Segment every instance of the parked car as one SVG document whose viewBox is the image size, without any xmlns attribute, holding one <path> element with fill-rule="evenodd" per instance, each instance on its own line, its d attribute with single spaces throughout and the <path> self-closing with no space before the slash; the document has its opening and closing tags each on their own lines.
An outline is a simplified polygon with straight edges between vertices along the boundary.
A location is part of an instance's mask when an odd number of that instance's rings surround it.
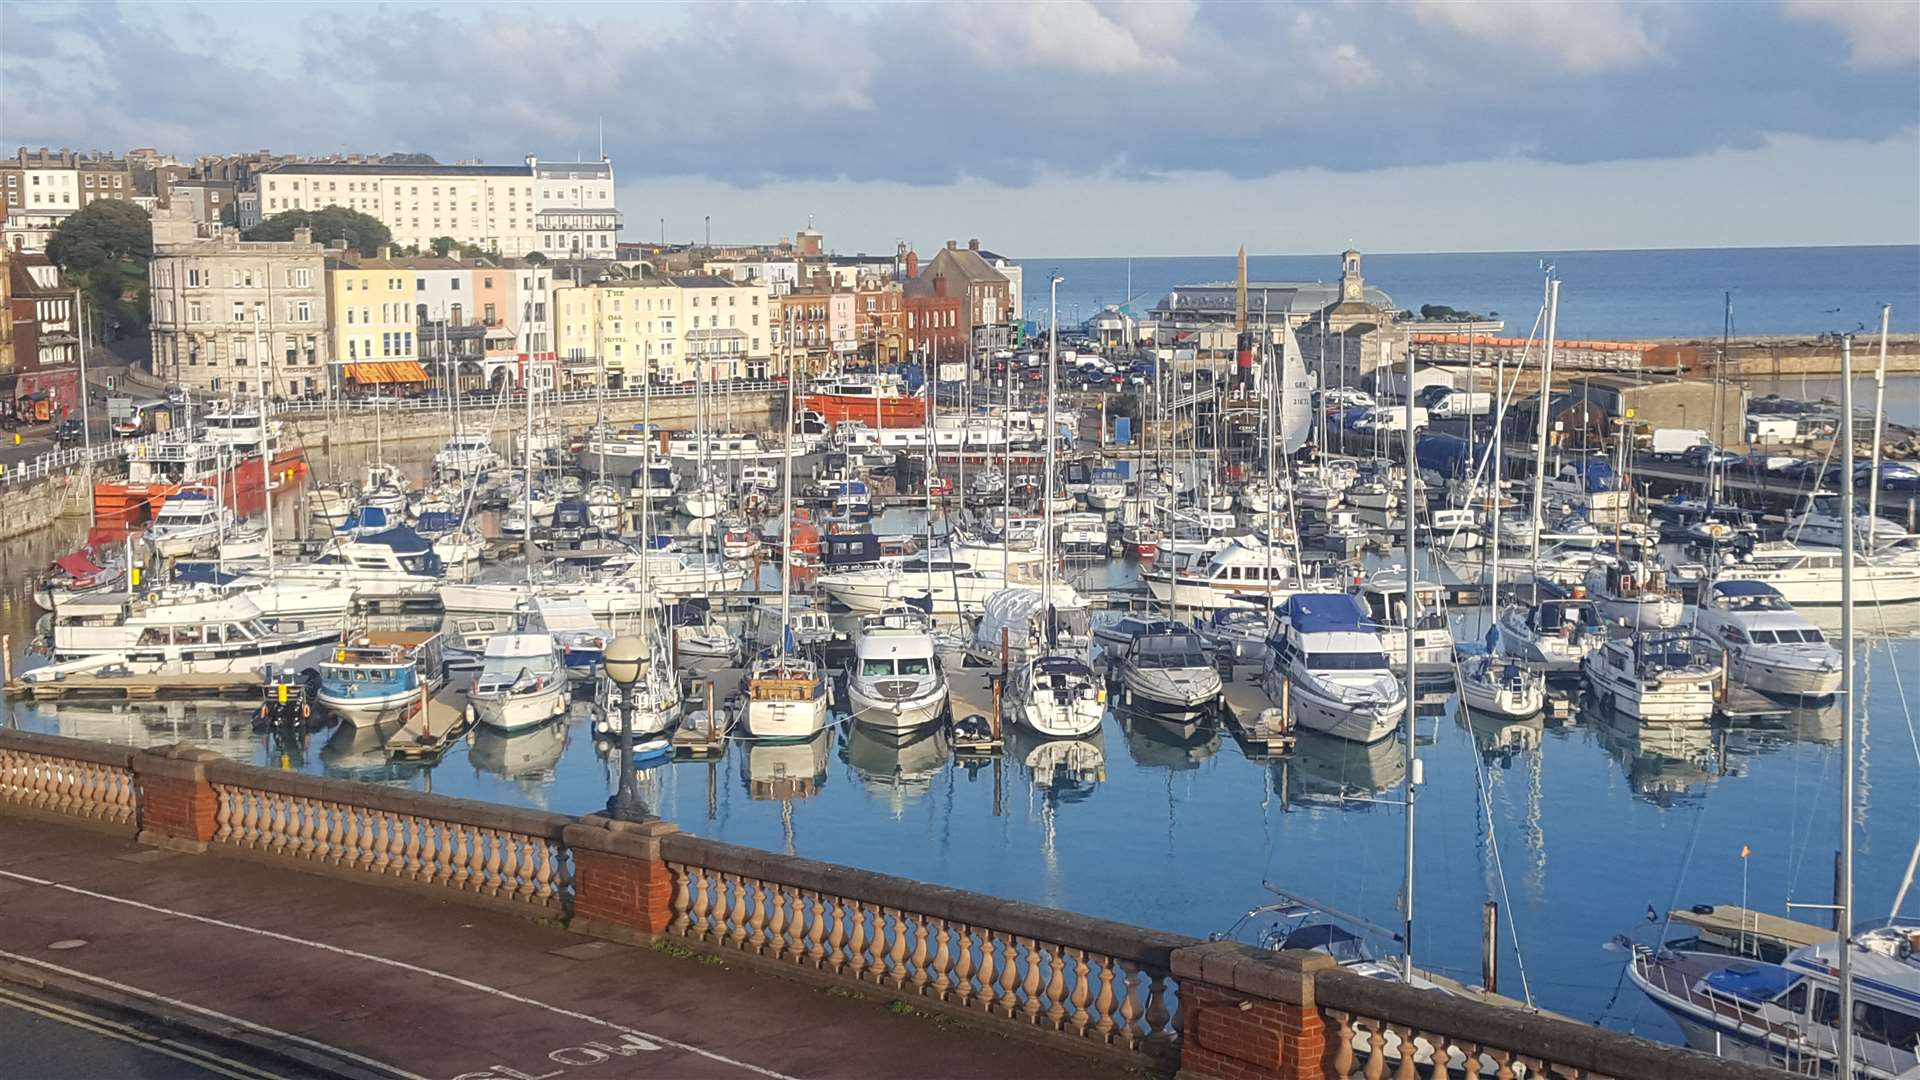
<svg viewBox="0 0 1920 1080">
<path fill-rule="evenodd" d="M 1681 455 L 1682 462 L 1697 468 L 1706 468 L 1717 465 L 1731 464 L 1741 460 L 1740 455 L 1714 447 L 1709 444 L 1698 444 L 1688 447 Z"/>
<path fill-rule="evenodd" d="M 78 445 L 84 441 L 86 433 L 82 421 L 76 418 L 72 418 L 61 421 L 55 428 L 52 437 L 56 445 L 63 447 Z"/>
</svg>

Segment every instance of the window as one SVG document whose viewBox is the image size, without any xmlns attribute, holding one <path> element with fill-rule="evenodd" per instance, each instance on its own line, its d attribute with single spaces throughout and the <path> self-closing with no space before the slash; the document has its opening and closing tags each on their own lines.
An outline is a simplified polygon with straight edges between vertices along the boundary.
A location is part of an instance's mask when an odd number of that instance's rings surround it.
<svg viewBox="0 0 1920 1080">
<path fill-rule="evenodd" d="M 312 318 L 311 301 L 302 300 L 295 303 L 294 321 L 301 322 L 309 322 Z"/>
<path fill-rule="evenodd" d="M 416 291 L 426 291 L 428 288 L 427 280 L 424 278 L 416 278 Z"/>
<path fill-rule="evenodd" d="M 244 322 L 246 317 L 246 306 L 244 302 L 240 301 L 233 301 L 231 305 L 231 315 L 233 323 Z"/>
</svg>

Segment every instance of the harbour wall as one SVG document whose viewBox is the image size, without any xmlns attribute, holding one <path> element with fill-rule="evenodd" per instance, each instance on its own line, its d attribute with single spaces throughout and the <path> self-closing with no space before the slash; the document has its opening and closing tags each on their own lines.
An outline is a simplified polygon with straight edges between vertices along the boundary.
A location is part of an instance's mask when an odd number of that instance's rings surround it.
<svg viewBox="0 0 1920 1080">
<path fill-rule="evenodd" d="M 330 415 L 323 412 L 283 414 L 291 434 L 305 446 L 310 456 L 350 447 L 445 439 L 453 433 L 449 414 L 439 409 L 358 410 Z M 623 427 L 646 420 L 665 429 L 694 427 L 697 409 L 695 398 L 673 397 L 646 402 L 629 399 L 608 400 L 603 406 L 594 402 L 571 403 L 550 411 L 570 432 L 588 429 L 603 415 L 610 426 Z M 709 428 L 757 432 L 774 428 L 785 402 L 764 391 L 707 396 L 705 411 Z M 461 418 L 462 430 L 509 437 L 526 429 L 525 413 L 516 409 L 464 409 Z"/>
</svg>

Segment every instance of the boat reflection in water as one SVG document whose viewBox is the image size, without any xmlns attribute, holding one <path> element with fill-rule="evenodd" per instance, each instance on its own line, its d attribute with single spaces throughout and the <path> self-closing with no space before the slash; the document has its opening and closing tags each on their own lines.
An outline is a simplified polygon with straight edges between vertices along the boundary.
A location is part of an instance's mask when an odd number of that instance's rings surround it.
<svg viewBox="0 0 1920 1080">
<path fill-rule="evenodd" d="M 810 798 L 819 793 L 827 779 L 827 767 L 835 729 L 830 726 L 803 740 L 781 741 L 745 740 L 735 746 L 741 757 L 741 773 L 750 799 L 785 801 Z"/>
<path fill-rule="evenodd" d="M 555 769 L 569 742 L 569 726 L 564 719 L 509 732 L 486 725 L 475 725 L 468 753 L 469 761 L 476 770 L 520 783 L 537 799 L 541 790 L 555 779 Z"/>
<path fill-rule="evenodd" d="M 887 799 L 893 816 L 898 817 L 907 804 L 917 801 L 930 792 L 933 781 L 947 762 L 949 751 L 945 728 L 937 725 L 907 733 L 904 740 L 890 732 L 876 732 L 856 722 L 848 726 L 840 753 L 841 759 L 857 774 L 865 790 Z"/>
<path fill-rule="evenodd" d="M 1463 704 L 1455 713 L 1456 723 L 1470 734 L 1483 760 L 1503 768 L 1509 768 L 1517 755 L 1540 749 L 1544 721 L 1539 714 L 1521 719 L 1504 718 L 1467 707 Z"/>
<path fill-rule="evenodd" d="M 1201 725 L 1189 724 L 1185 718 L 1176 717 L 1169 721 L 1155 714 L 1118 707 L 1115 714 L 1125 733 L 1128 751 L 1136 763 L 1143 767 L 1176 770 L 1193 769 L 1220 749 L 1218 724 L 1215 719 Z"/>
<path fill-rule="evenodd" d="M 1622 764 L 1632 792 L 1638 797 L 1656 805 L 1670 807 L 1690 804 L 1705 798 L 1706 787 L 1721 773 L 1716 758 L 1714 732 L 1712 724 L 1644 723 L 1614 710 L 1589 710 L 1583 714 L 1605 748 Z"/>
<path fill-rule="evenodd" d="M 254 764 L 263 740 L 253 732 L 254 712 L 249 707 L 235 703 L 193 703 L 173 702 L 134 704 L 98 702 L 84 704 L 68 703 L 24 702 L 15 707 L 21 728 L 139 749 L 186 742 L 241 763 Z"/>
<path fill-rule="evenodd" d="M 396 717 L 376 724 L 358 725 L 339 723 L 319 752 L 323 775 L 334 778 L 377 783 L 408 782 L 422 771 L 422 765 L 389 759 L 387 744 L 404 729 L 404 721 Z"/>
<path fill-rule="evenodd" d="M 1080 739 L 1046 739 L 1020 728 L 1012 728 L 1008 734 L 1008 748 L 1010 755 L 1020 760 L 1027 770 L 1034 787 L 1045 794 L 1050 802 L 1080 802 L 1088 798 L 1106 777 L 1106 759 L 1103 727 Z"/>
<path fill-rule="evenodd" d="M 1377 804 L 1367 800 L 1400 785 L 1406 777 L 1405 746 L 1397 737 L 1362 744 L 1322 733 L 1303 730 L 1297 734 L 1294 752 L 1272 763 L 1275 785 L 1284 802 L 1365 810 Z"/>
</svg>

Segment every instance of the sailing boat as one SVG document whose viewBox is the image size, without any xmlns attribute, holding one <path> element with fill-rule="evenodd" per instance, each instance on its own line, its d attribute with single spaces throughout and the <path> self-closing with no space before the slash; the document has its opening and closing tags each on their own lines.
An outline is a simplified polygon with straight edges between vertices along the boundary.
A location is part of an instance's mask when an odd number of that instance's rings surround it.
<svg viewBox="0 0 1920 1080">
<path fill-rule="evenodd" d="M 812 739 L 828 725 L 827 685 L 817 662 L 790 654 L 791 635 L 787 628 L 791 618 L 793 505 L 793 381 L 789 356 L 786 403 L 787 431 L 783 451 L 783 475 L 781 594 L 781 636 L 773 655 L 755 661 L 749 673 L 743 719 L 749 737 L 763 740 L 802 741 Z"/>
<path fill-rule="evenodd" d="M 1032 659 L 1011 673 L 1004 694 L 1014 718 L 1045 738 L 1080 738 L 1099 731 L 1103 719 L 1105 695 L 1084 656 L 1060 651 L 1051 600 L 1053 591 L 1053 490 L 1057 479 L 1054 458 L 1057 439 L 1055 416 L 1057 369 L 1057 290 L 1062 278 L 1054 273 L 1050 283 L 1051 291 L 1047 377 L 1045 501 L 1043 505 L 1041 606 L 1038 613 L 1042 621 L 1041 643 Z"/>
<path fill-rule="evenodd" d="M 1545 703 L 1545 671 L 1499 655 L 1499 629 L 1497 625 L 1488 632 L 1487 654 L 1470 658 L 1461 668 L 1460 687 L 1462 702 L 1472 710 L 1508 719 L 1523 719 L 1541 713 Z M 1502 481 L 1504 419 L 1507 394 L 1502 372 L 1496 368 L 1495 397 L 1496 404 L 1493 437 L 1487 461 L 1493 472 L 1488 489 L 1488 520 L 1496 518 Z M 1499 613 L 1499 544 L 1490 545 L 1488 611 Z"/>
</svg>

